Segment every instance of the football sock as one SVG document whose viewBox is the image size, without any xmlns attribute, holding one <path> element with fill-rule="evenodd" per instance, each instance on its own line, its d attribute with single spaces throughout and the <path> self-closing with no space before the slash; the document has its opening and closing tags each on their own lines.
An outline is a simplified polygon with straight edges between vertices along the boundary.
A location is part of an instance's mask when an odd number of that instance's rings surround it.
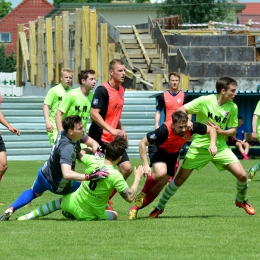
<svg viewBox="0 0 260 260">
<path fill-rule="evenodd" d="M 154 201 L 154 200 L 158 195 L 159 194 L 155 194 L 151 191 L 149 191 L 146 195 L 143 201 L 142 207 L 138 208 L 141 209 L 145 207 L 150 204 L 150 203 Z"/>
<path fill-rule="evenodd" d="M 115 188 L 109 197 L 109 200 L 112 199 L 112 198 L 116 193 L 117 192 Z"/>
<path fill-rule="evenodd" d="M 29 213 L 22 216 L 29 220 L 48 215 L 49 214 L 60 209 L 61 199 L 56 199 L 40 206 L 34 210 Z"/>
<path fill-rule="evenodd" d="M 13 207 L 14 209 L 14 211 L 26 205 L 34 199 L 36 198 L 36 197 L 32 189 L 28 189 L 28 190 L 23 191 L 17 199 L 16 201 L 12 203 L 9 207 Z"/>
<path fill-rule="evenodd" d="M 141 191 L 147 194 L 157 183 L 157 180 L 156 182 L 151 174 L 146 180 L 145 184 Z"/>
<path fill-rule="evenodd" d="M 236 200 L 239 202 L 243 202 L 245 200 L 247 192 L 248 186 L 247 180 L 246 182 L 241 182 L 237 180 L 236 186 L 237 190 Z"/>
<path fill-rule="evenodd" d="M 170 199 L 177 191 L 179 187 L 175 185 L 174 180 L 170 182 L 169 185 L 165 186 L 167 187 L 165 188 L 163 193 L 159 200 L 158 204 L 157 204 L 156 208 L 160 209 L 164 209 L 165 208 L 167 203 Z"/>
<path fill-rule="evenodd" d="M 255 173 L 260 170 L 260 162 L 258 163 L 252 167 L 254 169 L 254 173 Z"/>
</svg>

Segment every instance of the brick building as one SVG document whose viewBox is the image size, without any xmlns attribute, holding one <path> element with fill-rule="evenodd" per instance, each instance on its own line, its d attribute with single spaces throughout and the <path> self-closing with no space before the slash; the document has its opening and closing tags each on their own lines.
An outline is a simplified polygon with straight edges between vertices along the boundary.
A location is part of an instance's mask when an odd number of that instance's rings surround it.
<svg viewBox="0 0 260 260">
<path fill-rule="evenodd" d="M 50 12 L 54 7 L 54 6 L 50 4 L 47 0 L 24 0 L 15 8 L 7 15 L 0 21 L 0 44 L 6 44 L 6 54 L 10 54 L 12 49 L 16 55 L 16 51 L 17 33 L 18 24 L 23 24 L 28 27 L 29 21 L 33 21 L 37 20 L 38 16 L 44 16 Z"/>
<path fill-rule="evenodd" d="M 251 27 L 254 28 L 260 28 L 260 3 L 244 3 L 246 4 L 246 8 L 242 10 L 242 12 L 238 14 L 238 20 L 239 24 L 247 24 L 250 20 L 254 23 L 258 23 L 256 24 L 252 24 Z"/>
</svg>

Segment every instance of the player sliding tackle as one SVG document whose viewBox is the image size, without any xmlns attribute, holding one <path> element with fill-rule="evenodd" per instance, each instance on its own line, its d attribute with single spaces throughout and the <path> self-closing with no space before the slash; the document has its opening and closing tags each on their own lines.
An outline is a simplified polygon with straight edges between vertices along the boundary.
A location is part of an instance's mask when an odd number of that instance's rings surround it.
<svg viewBox="0 0 260 260">
<path fill-rule="evenodd" d="M 116 189 L 126 202 L 132 202 L 136 194 L 140 180 L 144 173 L 142 165 L 134 170 L 135 177 L 131 188 L 129 188 L 121 173 L 116 169 L 118 162 L 120 162 L 122 155 L 127 147 L 127 141 L 124 137 L 118 136 L 111 142 L 107 145 L 106 149 L 105 160 L 101 157 L 98 158 L 92 155 L 85 154 L 80 160 L 86 165 L 86 172 L 91 171 L 97 167 L 101 167 L 107 170 L 109 174 L 107 178 L 103 179 L 87 181 L 83 181 L 78 190 L 70 194 L 63 196 L 63 198 L 50 202 L 40 207 L 29 214 L 19 217 L 18 220 L 27 220 L 32 219 L 49 214 L 54 211 L 52 205 L 59 204 L 61 203 L 61 208 L 65 216 L 71 218 L 75 218 L 78 220 L 116 220 L 118 216 L 117 212 L 112 210 L 106 210 L 107 201 L 113 189 Z"/>
<path fill-rule="evenodd" d="M 149 216 L 155 218 L 164 211 L 167 202 L 177 191 L 180 187 L 188 178 L 194 169 L 200 170 L 211 161 L 220 171 L 227 170 L 236 177 L 236 188 L 237 190 L 235 202 L 236 206 L 244 209 L 247 214 L 254 215 L 256 212 L 255 208 L 247 202 L 246 197 L 248 186 L 247 175 L 241 164 L 235 155 L 229 148 L 226 143 L 226 137 L 235 135 L 238 124 L 238 120 L 237 116 L 238 112 L 237 106 L 233 102 L 236 95 L 236 89 L 237 83 L 234 79 L 227 77 L 219 79 L 216 84 L 217 95 L 202 96 L 186 104 L 180 108 L 183 111 L 190 114 L 196 114 L 196 121 L 207 124 L 215 128 L 218 134 L 217 137 L 217 143 L 218 153 L 213 157 L 207 152 L 210 142 L 209 137 L 207 136 L 196 135 L 185 157 L 182 165 L 178 173 L 166 188 L 155 209 L 151 212 Z"/>
</svg>

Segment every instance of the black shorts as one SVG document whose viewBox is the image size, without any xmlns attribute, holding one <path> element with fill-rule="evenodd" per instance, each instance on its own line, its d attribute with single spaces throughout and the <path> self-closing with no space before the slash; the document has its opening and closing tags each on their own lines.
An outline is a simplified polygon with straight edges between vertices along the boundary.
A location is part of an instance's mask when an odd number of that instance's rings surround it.
<svg viewBox="0 0 260 260">
<path fill-rule="evenodd" d="M 150 161 L 150 167 L 152 167 L 154 163 L 161 162 L 162 162 L 166 163 L 167 169 L 167 175 L 172 176 L 174 176 L 175 172 L 175 168 L 176 162 L 178 158 L 179 154 L 179 152 L 173 153 L 169 153 L 164 150 L 165 149 L 159 148 L 155 145 L 150 145 L 148 146 L 148 150 Z"/>
<path fill-rule="evenodd" d="M 125 150 L 122 155 L 122 157 L 119 163 L 117 164 L 119 165 L 124 162 L 129 161 L 129 158 L 127 153 L 126 150 Z M 94 140 L 98 142 L 102 149 L 102 153 L 103 152 L 105 151 L 107 146 L 109 143 L 106 143 L 100 140 Z"/>
<path fill-rule="evenodd" d="M 0 152 L 6 152 L 6 149 L 5 144 L 1 136 L 0 137 Z"/>
</svg>

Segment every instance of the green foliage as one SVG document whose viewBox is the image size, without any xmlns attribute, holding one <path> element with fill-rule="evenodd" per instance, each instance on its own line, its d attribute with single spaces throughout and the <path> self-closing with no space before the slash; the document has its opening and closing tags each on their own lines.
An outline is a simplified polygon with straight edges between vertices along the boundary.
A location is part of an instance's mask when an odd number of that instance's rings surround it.
<svg viewBox="0 0 260 260">
<path fill-rule="evenodd" d="M 213 0 L 192 0 L 194 1 L 186 0 L 166 0 L 161 4 L 157 4 L 157 17 L 167 17 L 173 15 L 180 15 L 183 23 L 208 23 L 210 20 L 218 22 L 233 22 L 235 19 L 235 10 L 232 8 L 226 9 L 229 5 L 226 0 L 221 0 L 217 1 Z"/>
<path fill-rule="evenodd" d="M 53 3 L 54 6 L 56 6 L 63 2 L 63 3 L 67 2 L 68 3 L 109 3 L 112 1 L 110 0 L 54 0 Z"/>
<path fill-rule="evenodd" d="M 16 71 L 16 59 L 15 59 L 13 51 L 11 53 L 8 57 L 8 55 L 6 55 L 6 46 L 2 44 L 1 46 L 0 44 L 0 72 L 12 72 Z"/>
<path fill-rule="evenodd" d="M 144 259 L 156 260 L 160 259 L 171 260 L 226 260 L 259 259 L 259 224 L 260 216 L 259 185 L 260 175 L 256 175 L 249 187 L 248 194 L 249 201 L 258 211 L 256 215 L 250 216 L 234 205 L 236 193 L 236 182 L 234 176 L 227 171 L 219 172 L 211 162 L 200 171 L 194 171 L 185 183 L 169 202 L 164 213 L 157 219 L 151 219 L 147 217 L 157 203 L 159 198 L 145 208 L 139 211 L 137 220 L 128 220 L 127 216 L 129 208 L 133 205 L 125 202 L 118 193 L 113 198 L 114 203 L 113 207 L 119 213 L 119 219 L 115 221 L 94 221 L 90 222 L 70 221 L 63 217 L 60 211 L 54 213 L 41 219 L 28 221 L 16 221 L 16 215 L 23 213 L 27 213 L 46 202 L 60 197 L 49 192 L 45 193 L 40 197 L 32 201 L 30 206 L 18 210 L 13 214 L 8 222 L 0 222 L 1 228 L 0 236 L 1 244 L 1 259 L 20 260 L 22 255 L 27 260 L 33 259 L 42 260 L 50 259 L 63 260 L 75 259 L 82 260 L 116 260 L 125 259 L 129 260 Z M 0 214 L 25 189 L 30 188 L 37 175 L 37 172 L 43 161 L 8 161 L 9 167 L 0 184 Z M 240 161 L 245 169 L 255 164 L 258 160 Z M 77 171 L 83 172 L 82 164 L 77 164 Z M 131 160 L 132 165 L 140 164 L 141 160 Z M 133 180 L 133 173 L 128 180 L 129 185 Z M 145 179 L 143 177 L 139 189 L 143 184 Z"/>
<path fill-rule="evenodd" d="M 12 9 L 12 3 L 8 1 L 8 2 L 4 0 L 0 0 L 0 19 L 1 19 L 7 15 Z"/>
</svg>

